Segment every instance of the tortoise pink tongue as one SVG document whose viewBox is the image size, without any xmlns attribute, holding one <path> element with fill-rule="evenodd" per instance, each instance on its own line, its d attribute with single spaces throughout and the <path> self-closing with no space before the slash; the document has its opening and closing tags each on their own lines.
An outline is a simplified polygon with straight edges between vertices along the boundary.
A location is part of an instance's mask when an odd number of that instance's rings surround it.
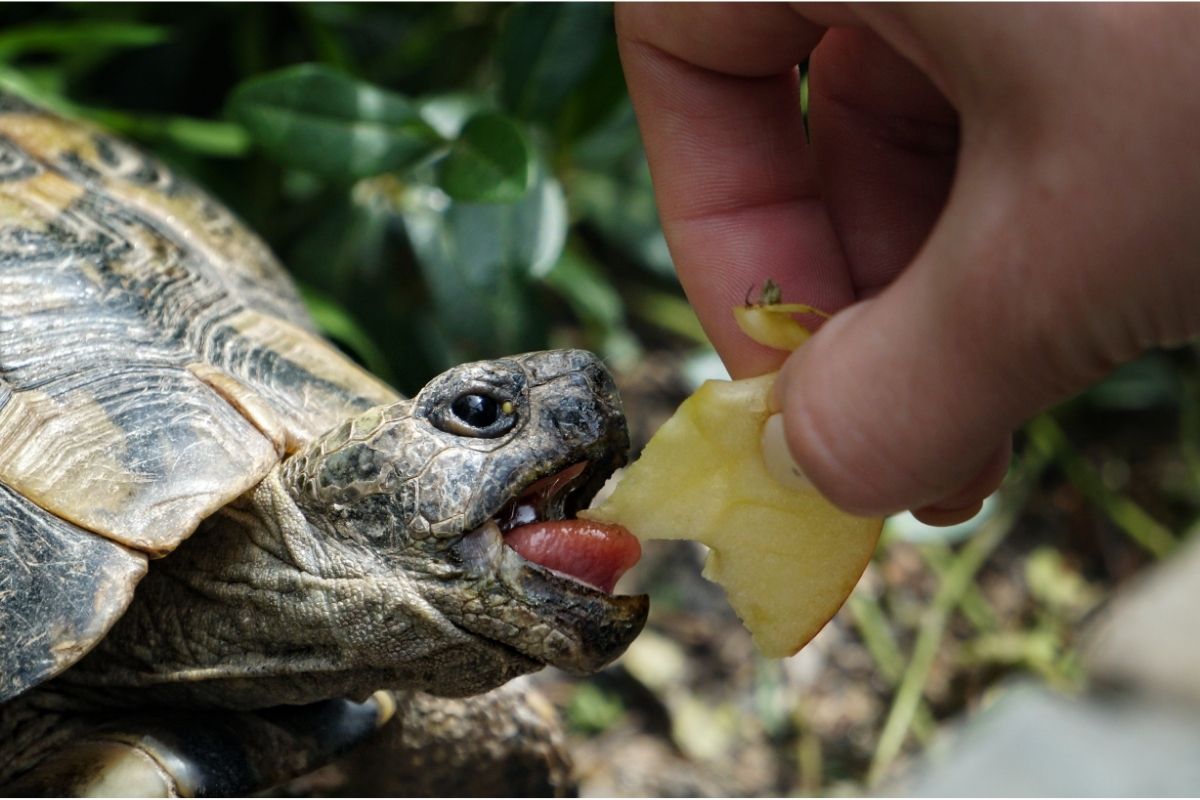
<svg viewBox="0 0 1200 800">
<path fill-rule="evenodd" d="M 515 528 L 504 534 L 504 541 L 526 560 L 565 574 L 610 594 L 620 576 L 637 562 L 641 554 L 640 543 L 630 532 L 621 526 L 574 519 L 536 522 Z"/>
</svg>

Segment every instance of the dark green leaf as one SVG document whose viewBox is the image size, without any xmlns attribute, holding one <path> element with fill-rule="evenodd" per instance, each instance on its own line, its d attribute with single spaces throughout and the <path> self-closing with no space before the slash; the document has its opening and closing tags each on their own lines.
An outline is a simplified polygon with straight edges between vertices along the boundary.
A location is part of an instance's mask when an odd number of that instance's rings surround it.
<svg viewBox="0 0 1200 800">
<path fill-rule="evenodd" d="M 572 144 L 572 165 L 601 172 L 615 171 L 628 172 L 634 164 L 644 161 L 641 138 L 632 105 L 626 95 L 603 123 Z"/>
<path fill-rule="evenodd" d="M 446 340 L 447 352 L 456 360 L 494 356 L 543 346 L 542 332 L 548 313 L 534 306 L 533 281 L 546 273 L 557 261 L 564 242 L 567 223 L 565 200 L 558 182 L 537 169 L 533 186 L 519 202 L 503 205 L 450 202 L 447 206 L 433 201 L 405 210 L 404 224 L 435 305 L 437 330 Z"/>
<path fill-rule="evenodd" d="M 605 3 L 529 3 L 516 5 L 510 14 L 497 47 L 501 74 L 501 98 L 506 108 L 523 118 L 545 122 L 554 118 L 572 91 L 589 74 L 606 41 L 612 37 L 612 9 Z"/>
<path fill-rule="evenodd" d="M 520 199 L 529 188 L 532 178 L 533 152 L 519 125 L 506 115 L 492 112 L 477 115 L 468 121 L 452 146 L 449 155 L 440 166 L 439 185 L 455 200 L 470 202 L 507 203 Z"/>
<path fill-rule="evenodd" d="M 20 70 L 0 65 L 0 87 L 63 116 L 88 119 L 111 131 L 153 143 L 168 142 L 177 145 L 190 152 L 211 156 L 228 157 L 243 155 L 248 145 L 246 133 L 240 126 L 227 122 L 176 116 L 132 113 L 86 106 L 73 102 L 62 95 L 59 87 L 50 82 L 37 80 L 38 71 Z"/>
<path fill-rule="evenodd" d="M 279 162 L 335 179 L 348 180 L 406 168 L 430 155 L 444 143 L 435 131 L 420 118 L 407 99 L 376 86 L 353 79 L 326 66 L 307 64 L 252 78 L 236 88 L 230 98 L 230 114 L 243 124 L 257 144 Z"/>
</svg>

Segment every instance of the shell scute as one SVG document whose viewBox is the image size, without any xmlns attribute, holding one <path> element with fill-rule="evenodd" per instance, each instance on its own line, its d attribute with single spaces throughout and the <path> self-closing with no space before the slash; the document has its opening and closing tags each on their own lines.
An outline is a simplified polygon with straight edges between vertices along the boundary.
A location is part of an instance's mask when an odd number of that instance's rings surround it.
<svg viewBox="0 0 1200 800">
<path fill-rule="evenodd" d="M 282 457 L 357 413 L 399 397 L 318 337 L 295 288 L 265 245 L 215 199 L 135 147 L 85 125 L 55 117 L 0 92 L 0 652 L 4 655 L 0 701 L 54 674 L 92 647 L 124 609 L 149 557 L 164 555 L 193 532 L 202 520 L 261 481 Z"/>
</svg>

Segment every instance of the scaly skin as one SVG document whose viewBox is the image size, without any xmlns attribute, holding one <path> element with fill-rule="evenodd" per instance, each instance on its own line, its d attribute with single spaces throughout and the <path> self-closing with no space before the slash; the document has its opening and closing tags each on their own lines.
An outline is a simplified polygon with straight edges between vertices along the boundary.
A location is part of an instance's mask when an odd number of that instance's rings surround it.
<svg viewBox="0 0 1200 800">
<path fill-rule="evenodd" d="M 479 694 L 546 663 L 577 672 L 595 670 L 623 650 L 645 621 L 645 597 L 614 597 L 528 562 L 485 532 L 487 519 L 532 482 L 583 460 L 591 464 L 581 477 L 581 500 L 588 498 L 625 452 L 625 429 L 610 379 L 591 355 L 575 351 L 556 351 L 458 367 L 435 380 L 415 398 L 356 417 L 285 461 L 252 491 L 214 516 L 170 556 L 154 564 L 126 613 L 89 656 L 37 691 L 41 704 L 93 714 L 185 707 L 249 710 L 342 697 L 363 699 L 380 687 L 455 697 Z M 451 402 L 464 393 L 485 391 L 510 404 L 511 423 L 502 421 L 484 436 L 463 435 L 461 423 L 444 419 Z M 14 764 L 28 760 L 13 752 Z"/>
<path fill-rule="evenodd" d="M 591 464 L 562 513 L 571 514 L 624 457 L 628 438 L 612 381 L 593 356 L 573 350 L 463 365 L 436 378 L 414 399 L 406 401 L 319 338 L 286 274 L 260 241 L 217 202 L 151 157 L 99 130 L 57 118 L 0 92 L 0 679 L 0 787 L 29 791 L 72 792 L 85 784 L 47 784 L 66 758 L 58 742 L 102 734 L 128 744 L 146 730 L 174 730 L 181 749 L 164 759 L 184 765 L 175 789 L 195 784 L 248 794 L 288 775 L 247 769 L 240 784 L 217 781 L 223 754 L 253 746 L 263 719 L 279 717 L 281 705 L 364 699 L 377 688 L 472 696 L 547 663 L 580 673 L 597 669 L 623 650 L 645 621 L 645 598 L 615 598 L 521 559 L 485 521 L 532 482 L 584 460 Z M 308 737 L 284 732 L 248 761 L 310 768 L 350 740 L 307 746 Z M 454 402 L 470 394 L 502 400 L 503 414 L 493 423 L 463 424 Z M 192 748 L 181 706 L 205 710 L 212 746 Z M 112 747 L 76 746 L 70 768 L 82 776 L 93 753 Z"/>
</svg>

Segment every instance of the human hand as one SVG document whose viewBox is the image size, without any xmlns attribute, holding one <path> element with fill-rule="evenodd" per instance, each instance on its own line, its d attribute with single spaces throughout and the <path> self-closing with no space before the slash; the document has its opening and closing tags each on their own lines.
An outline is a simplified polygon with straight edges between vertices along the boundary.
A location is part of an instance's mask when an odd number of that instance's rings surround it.
<svg viewBox="0 0 1200 800">
<path fill-rule="evenodd" d="M 1178 344 L 1200 333 L 1200 47 L 1200 7 L 1144 5 L 869 6 L 617 4 L 617 25 L 626 77 L 642 131 L 664 228 L 685 291 L 733 378 L 783 368 L 775 388 L 791 452 L 809 479 L 836 504 L 856 513 L 876 515 L 908 509 L 934 525 L 970 518 L 1007 470 L 1012 431 L 1038 411 L 1065 399 L 1150 346 Z M 728 310 L 769 276 L 782 286 L 784 299 L 840 312 L 787 360 L 739 333 Z M 804 139 L 796 64 L 809 57 L 809 143 Z"/>
</svg>

